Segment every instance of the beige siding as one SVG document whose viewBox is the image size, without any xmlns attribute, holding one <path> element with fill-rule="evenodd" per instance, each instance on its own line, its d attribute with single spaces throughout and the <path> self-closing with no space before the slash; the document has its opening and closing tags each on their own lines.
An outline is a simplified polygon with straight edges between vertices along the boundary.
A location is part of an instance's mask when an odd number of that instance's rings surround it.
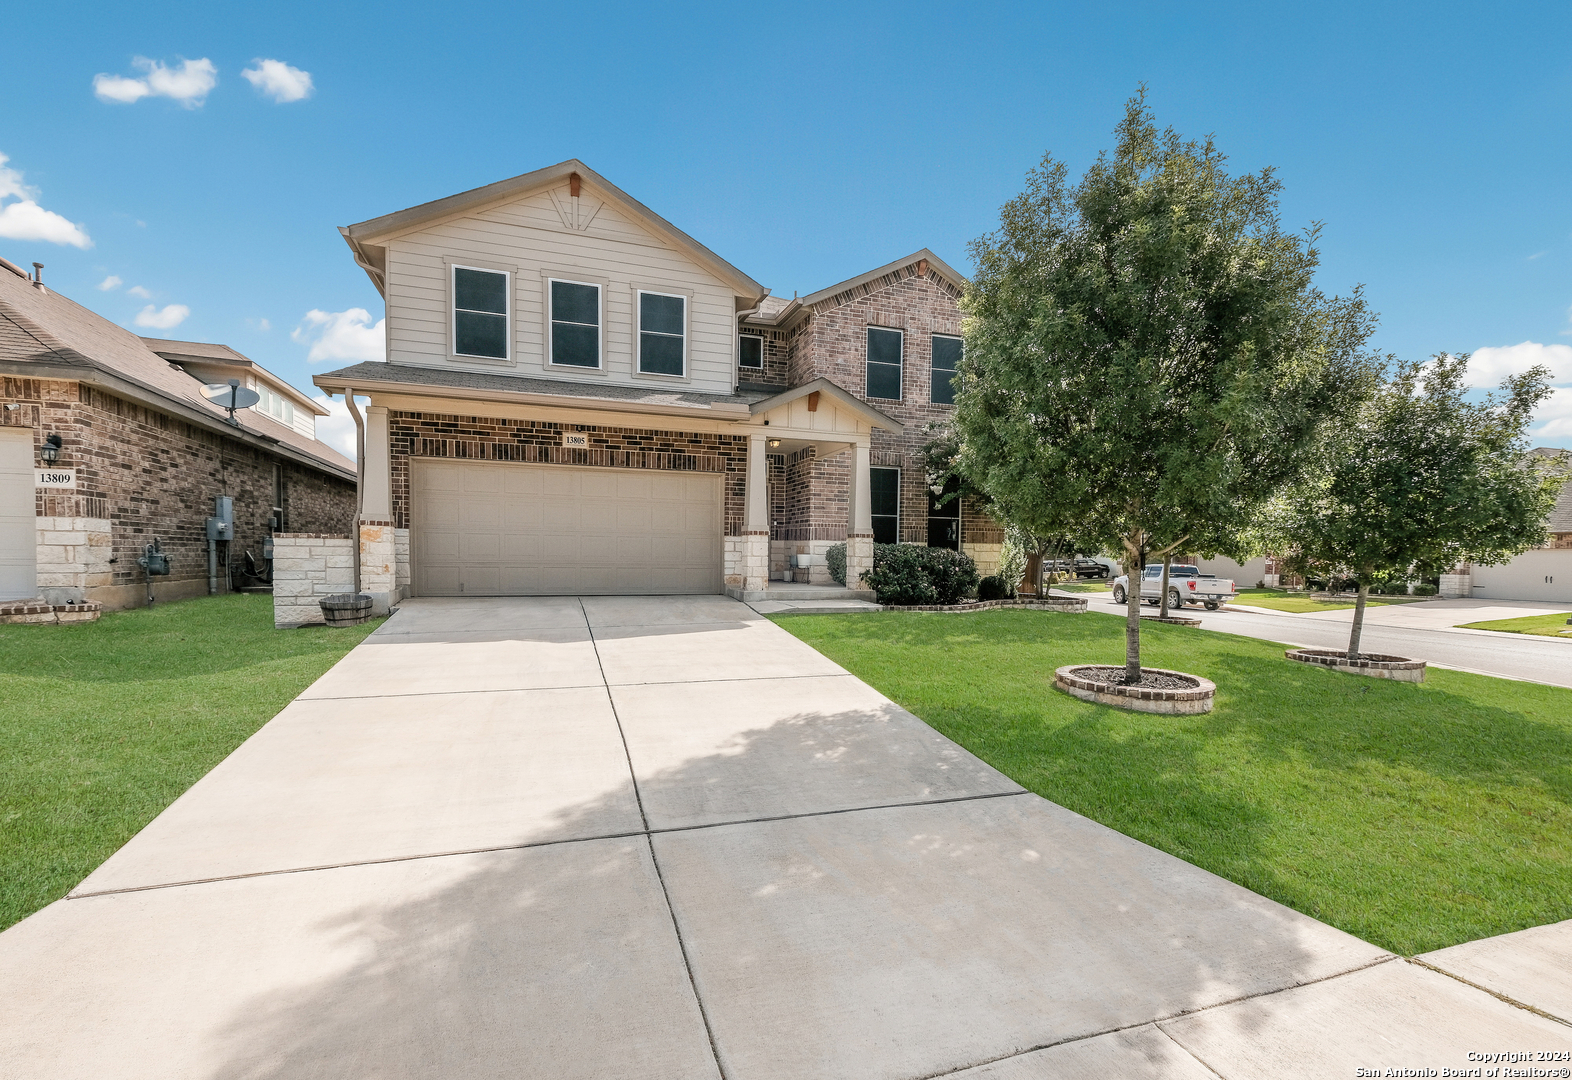
<svg viewBox="0 0 1572 1080">
<path fill-rule="evenodd" d="M 585 381 L 604 377 L 617 382 L 673 386 L 715 392 L 729 392 L 734 384 L 734 307 L 732 290 L 686 256 L 665 245 L 607 205 L 602 205 L 586 232 L 566 228 L 549 191 L 398 237 L 387 243 L 387 313 L 392 362 Z M 455 262 L 513 272 L 512 359 L 506 364 L 455 359 L 449 353 L 448 265 Z M 605 351 L 602 375 L 546 367 L 543 275 L 549 273 L 605 282 Z M 639 287 L 690 294 L 688 379 L 678 380 L 635 375 L 635 291 Z"/>
</svg>

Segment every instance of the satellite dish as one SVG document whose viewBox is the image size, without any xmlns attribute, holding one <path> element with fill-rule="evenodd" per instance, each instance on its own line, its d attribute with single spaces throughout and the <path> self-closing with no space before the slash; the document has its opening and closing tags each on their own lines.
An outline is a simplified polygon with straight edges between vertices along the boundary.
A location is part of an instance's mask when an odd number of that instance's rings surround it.
<svg viewBox="0 0 1572 1080">
<path fill-rule="evenodd" d="M 201 390 L 205 398 L 228 410 L 230 423 L 238 423 L 234 418 L 235 409 L 251 407 L 260 401 L 260 394 L 254 390 L 240 386 L 238 379 L 233 379 L 226 383 L 205 384 Z"/>
</svg>

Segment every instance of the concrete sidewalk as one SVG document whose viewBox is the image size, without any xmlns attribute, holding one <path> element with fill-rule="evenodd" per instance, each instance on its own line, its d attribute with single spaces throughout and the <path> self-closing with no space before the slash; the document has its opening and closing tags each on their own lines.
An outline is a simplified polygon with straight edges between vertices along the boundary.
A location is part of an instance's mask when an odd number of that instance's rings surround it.
<svg viewBox="0 0 1572 1080">
<path fill-rule="evenodd" d="M 604 1077 L 845 1078 L 1133 1076 L 1316 1077 L 1354 1074 L 1355 1067 L 1464 1068 L 1479 1049 L 1572 1049 L 1572 989 L 1565 978 L 1572 923 L 1406 961 L 1031 795 L 746 606 L 720 597 L 412 601 L 64 899 L 0 935 L 0 1077 Z"/>
</svg>

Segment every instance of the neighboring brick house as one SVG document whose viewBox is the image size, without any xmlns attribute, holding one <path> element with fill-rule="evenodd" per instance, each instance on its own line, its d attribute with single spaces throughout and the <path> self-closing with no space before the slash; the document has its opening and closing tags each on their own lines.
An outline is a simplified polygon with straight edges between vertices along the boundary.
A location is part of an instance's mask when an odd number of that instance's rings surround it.
<svg viewBox="0 0 1572 1080">
<path fill-rule="evenodd" d="M 90 601 L 112 609 L 145 604 L 148 578 L 137 560 L 155 537 L 171 558 L 171 574 L 153 580 L 159 601 L 207 594 L 210 585 L 206 519 L 215 514 L 215 496 L 228 495 L 233 504 L 233 539 L 218 544 L 218 588 L 227 589 L 248 550 L 264 571 L 266 540 L 278 530 L 348 533 L 354 520 L 355 464 L 315 438 L 315 419 L 327 410 L 261 367 L 225 346 L 140 338 L 33 280 L 15 265 L 0 259 L 0 601 L 38 597 L 55 606 Z M 262 400 L 229 422 L 227 412 L 201 395 L 202 385 L 234 379 L 259 392 Z M 46 470 L 45 452 L 58 456 Z"/>
<path fill-rule="evenodd" d="M 960 355 L 960 276 L 927 250 L 809 296 L 784 301 L 577 161 L 571 161 L 341 229 L 355 259 L 387 301 L 387 363 L 366 363 L 315 377 L 326 392 L 367 396 L 362 535 L 364 586 L 383 605 L 405 595 L 724 591 L 749 600 L 764 595 L 792 554 L 819 554 L 834 542 L 847 541 L 849 581 L 871 566 L 873 539 L 961 547 L 988 569 L 997 564 L 1000 530 L 981 513 L 952 505 L 933 514 L 916 451 L 949 416 L 949 375 Z M 407 581 L 380 549 L 407 540 L 410 553 Z"/>
</svg>

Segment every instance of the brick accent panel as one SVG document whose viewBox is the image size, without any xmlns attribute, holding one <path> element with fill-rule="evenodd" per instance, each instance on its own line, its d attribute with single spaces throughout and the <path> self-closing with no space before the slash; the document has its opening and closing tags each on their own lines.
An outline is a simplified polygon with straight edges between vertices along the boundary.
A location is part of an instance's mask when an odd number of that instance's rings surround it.
<svg viewBox="0 0 1572 1080">
<path fill-rule="evenodd" d="M 763 338 L 763 357 L 764 365 L 762 369 L 744 368 L 739 367 L 737 377 L 740 385 L 770 389 L 786 389 L 795 384 L 789 382 L 790 374 L 791 340 L 787 332 L 781 330 L 744 326 L 740 333 L 747 335 L 755 335 Z"/>
<path fill-rule="evenodd" d="M 746 481 L 747 435 L 702 433 L 640 428 L 601 427 L 534 420 L 392 411 L 389 415 L 390 461 L 394 525 L 403 530 L 409 528 L 410 460 L 415 457 L 691 471 L 724 474 L 725 536 L 735 536 L 742 533 Z M 562 431 L 585 432 L 590 445 L 584 449 L 561 447 Z"/>
<path fill-rule="evenodd" d="M 300 530 L 347 531 L 353 520 L 354 484 L 76 381 L 5 377 L 0 380 L 0 395 L 23 408 L 0 413 L 0 424 L 33 428 L 36 443 L 52 432 L 62 437 L 59 466 L 77 470 L 78 491 L 37 494 L 35 512 L 40 519 L 105 519 L 111 524 L 111 549 L 101 566 L 83 572 L 86 589 L 142 585 L 146 579 L 135 561 L 155 536 L 171 556 L 171 575 L 158 585 L 187 583 L 200 592 L 206 592 L 207 562 L 205 519 L 214 513 L 214 497 L 227 493 L 234 501 L 235 539 L 229 543 L 229 557 L 237 567 L 248 549 L 260 558 L 274 503 L 274 464 L 283 466 L 285 527 Z"/>
</svg>

